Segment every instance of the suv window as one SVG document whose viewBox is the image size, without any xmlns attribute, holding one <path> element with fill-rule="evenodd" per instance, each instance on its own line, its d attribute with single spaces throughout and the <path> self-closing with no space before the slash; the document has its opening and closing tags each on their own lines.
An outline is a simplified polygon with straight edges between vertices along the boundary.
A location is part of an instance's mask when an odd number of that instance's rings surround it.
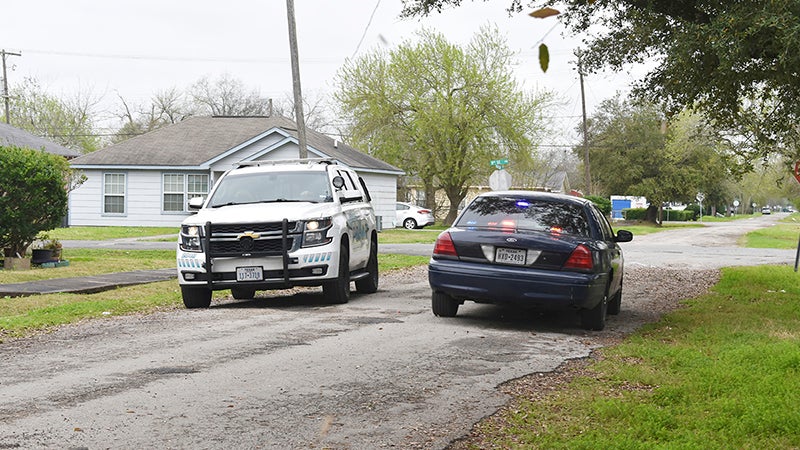
<svg viewBox="0 0 800 450">
<path fill-rule="evenodd" d="M 584 236 L 590 236 L 589 226 L 583 209 L 580 205 L 574 204 L 507 196 L 501 197 L 487 196 L 477 198 L 470 204 L 457 222 L 456 226 L 471 228 L 509 228 L 518 230 L 541 231 L 552 231 L 557 230 L 562 233 Z"/>
<path fill-rule="evenodd" d="M 214 193 L 208 204 L 212 207 L 217 207 L 225 205 L 270 202 L 329 202 L 333 200 L 327 174 L 323 172 L 303 172 L 251 173 L 240 174 L 232 173 L 222 179 L 219 186 Z"/>
</svg>

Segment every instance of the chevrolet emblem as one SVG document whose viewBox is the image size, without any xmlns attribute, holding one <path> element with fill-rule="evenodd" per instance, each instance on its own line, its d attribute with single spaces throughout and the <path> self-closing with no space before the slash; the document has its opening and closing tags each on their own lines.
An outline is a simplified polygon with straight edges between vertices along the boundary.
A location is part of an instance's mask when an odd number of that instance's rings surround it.
<svg viewBox="0 0 800 450">
<path fill-rule="evenodd" d="M 242 233 L 237 236 L 237 239 L 242 239 L 246 237 L 250 238 L 254 240 L 259 239 L 261 235 L 252 231 L 247 231 L 243 233 Z"/>
</svg>

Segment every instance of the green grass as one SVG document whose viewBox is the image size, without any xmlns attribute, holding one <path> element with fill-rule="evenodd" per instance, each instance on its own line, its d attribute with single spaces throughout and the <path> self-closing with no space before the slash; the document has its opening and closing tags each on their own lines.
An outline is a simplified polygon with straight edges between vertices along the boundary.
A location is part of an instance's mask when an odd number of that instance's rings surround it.
<svg viewBox="0 0 800 450">
<path fill-rule="evenodd" d="M 378 234 L 379 243 L 390 243 L 394 244 L 403 243 L 433 243 L 444 228 L 440 227 L 430 228 L 432 227 L 426 227 L 426 228 L 414 230 L 408 230 L 403 228 L 385 229 Z"/>
<path fill-rule="evenodd" d="M 787 266 L 759 266 L 725 269 L 721 280 L 710 294 L 686 302 L 688 307 L 676 311 L 629 337 L 620 345 L 599 350 L 599 360 L 589 365 L 587 374 L 579 376 L 557 393 L 535 401 L 521 399 L 521 404 L 503 415 L 502 427 L 491 421 L 480 432 L 494 436 L 490 441 L 499 448 L 582 449 L 609 448 L 640 449 L 725 449 L 798 448 L 800 444 L 800 388 L 800 276 Z"/>
<path fill-rule="evenodd" d="M 175 267 L 175 250 L 122 250 L 100 249 L 77 249 L 63 248 L 62 253 L 62 258 L 69 261 L 70 266 L 54 268 L 34 268 L 30 270 L 22 271 L 0 270 L 0 283 L 16 283 L 47 279 L 85 276 L 117 272 L 168 268 Z"/>
<path fill-rule="evenodd" d="M 644 223 L 632 224 L 617 223 L 612 225 L 615 232 L 622 229 L 630 231 L 635 235 L 633 236 L 655 233 L 672 229 L 681 228 L 691 228 L 702 227 L 702 224 L 695 222 L 665 222 L 660 226 L 653 224 L 648 224 Z"/>
<path fill-rule="evenodd" d="M 180 229 L 176 227 L 114 227 L 110 226 L 98 227 L 91 227 L 85 226 L 81 227 L 58 228 L 46 233 L 52 238 L 56 238 L 60 240 L 104 240 L 126 238 L 136 238 L 166 235 L 170 234 L 176 236 Z"/>
<path fill-rule="evenodd" d="M 797 248 L 800 240 L 800 221 L 797 214 L 796 214 L 781 220 L 781 222 L 771 227 L 756 230 L 745 235 L 740 244 L 746 247 L 757 248 L 767 248 L 790 249 Z"/>
<path fill-rule="evenodd" d="M 26 336 L 56 326 L 86 320 L 126 314 L 148 313 L 161 309 L 183 308 L 178 281 L 167 281 L 123 288 L 94 294 L 52 294 L 10 298 L 0 298 L 0 343 L 4 337 L 17 337 Z M 70 267 L 51 269 L 39 269 L 28 271 L 0 271 L 0 283 L 10 283 L 73 276 L 89 275 L 127 270 L 175 267 L 175 252 L 167 250 L 146 251 L 94 250 L 71 250 Z M 386 254 L 379 254 L 379 271 L 383 273 L 403 268 L 426 264 L 429 257 Z M 228 290 L 214 292 L 216 298 L 230 295 Z"/>
</svg>

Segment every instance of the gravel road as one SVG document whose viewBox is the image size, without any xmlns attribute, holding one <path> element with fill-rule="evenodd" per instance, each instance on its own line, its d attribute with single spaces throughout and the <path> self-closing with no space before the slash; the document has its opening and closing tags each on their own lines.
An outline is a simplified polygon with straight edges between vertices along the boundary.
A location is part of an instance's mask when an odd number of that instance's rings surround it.
<svg viewBox="0 0 800 450">
<path fill-rule="evenodd" d="M 587 357 L 593 349 L 612 343 L 675 306 L 681 298 L 702 292 L 715 282 L 722 265 L 776 263 L 793 264 L 795 253 L 735 249 L 735 239 L 749 229 L 771 225 L 778 217 L 771 215 L 734 225 L 719 225 L 697 230 L 678 230 L 638 237 L 625 245 L 626 267 L 622 313 L 610 317 L 606 331 L 583 332 L 576 314 L 542 314 L 468 302 L 454 319 L 437 318 L 430 313 L 430 293 L 424 267 L 384 275 L 377 295 L 355 295 L 347 305 L 323 305 L 321 290 L 280 291 L 244 303 L 227 299 L 206 310 L 178 310 L 93 321 L 61 328 L 50 334 L 0 343 L 0 448 L 328 448 L 332 449 L 443 448 L 468 433 L 473 424 L 496 411 L 510 399 L 497 386 L 529 374 L 551 372 L 568 359 Z"/>
</svg>

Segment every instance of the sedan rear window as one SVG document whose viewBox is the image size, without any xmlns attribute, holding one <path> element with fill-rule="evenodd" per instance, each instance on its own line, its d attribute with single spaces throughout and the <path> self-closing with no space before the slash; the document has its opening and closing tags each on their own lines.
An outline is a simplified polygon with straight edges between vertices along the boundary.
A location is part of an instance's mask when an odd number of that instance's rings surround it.
<svg viewBox="0 0 800 450">
<path fill-rule="evenodd" d="M 482 228 L 515 231 L 544 231 L 584 236 L 590 236 L 589 225 L 583 209 L 580 205 L 543 200 L 529 199 L 518 197 L 503 197 L 485 196 L 476 198 L 466 209 L 456 224 L 457 227 L 478 229 Z"/>
</svg>

